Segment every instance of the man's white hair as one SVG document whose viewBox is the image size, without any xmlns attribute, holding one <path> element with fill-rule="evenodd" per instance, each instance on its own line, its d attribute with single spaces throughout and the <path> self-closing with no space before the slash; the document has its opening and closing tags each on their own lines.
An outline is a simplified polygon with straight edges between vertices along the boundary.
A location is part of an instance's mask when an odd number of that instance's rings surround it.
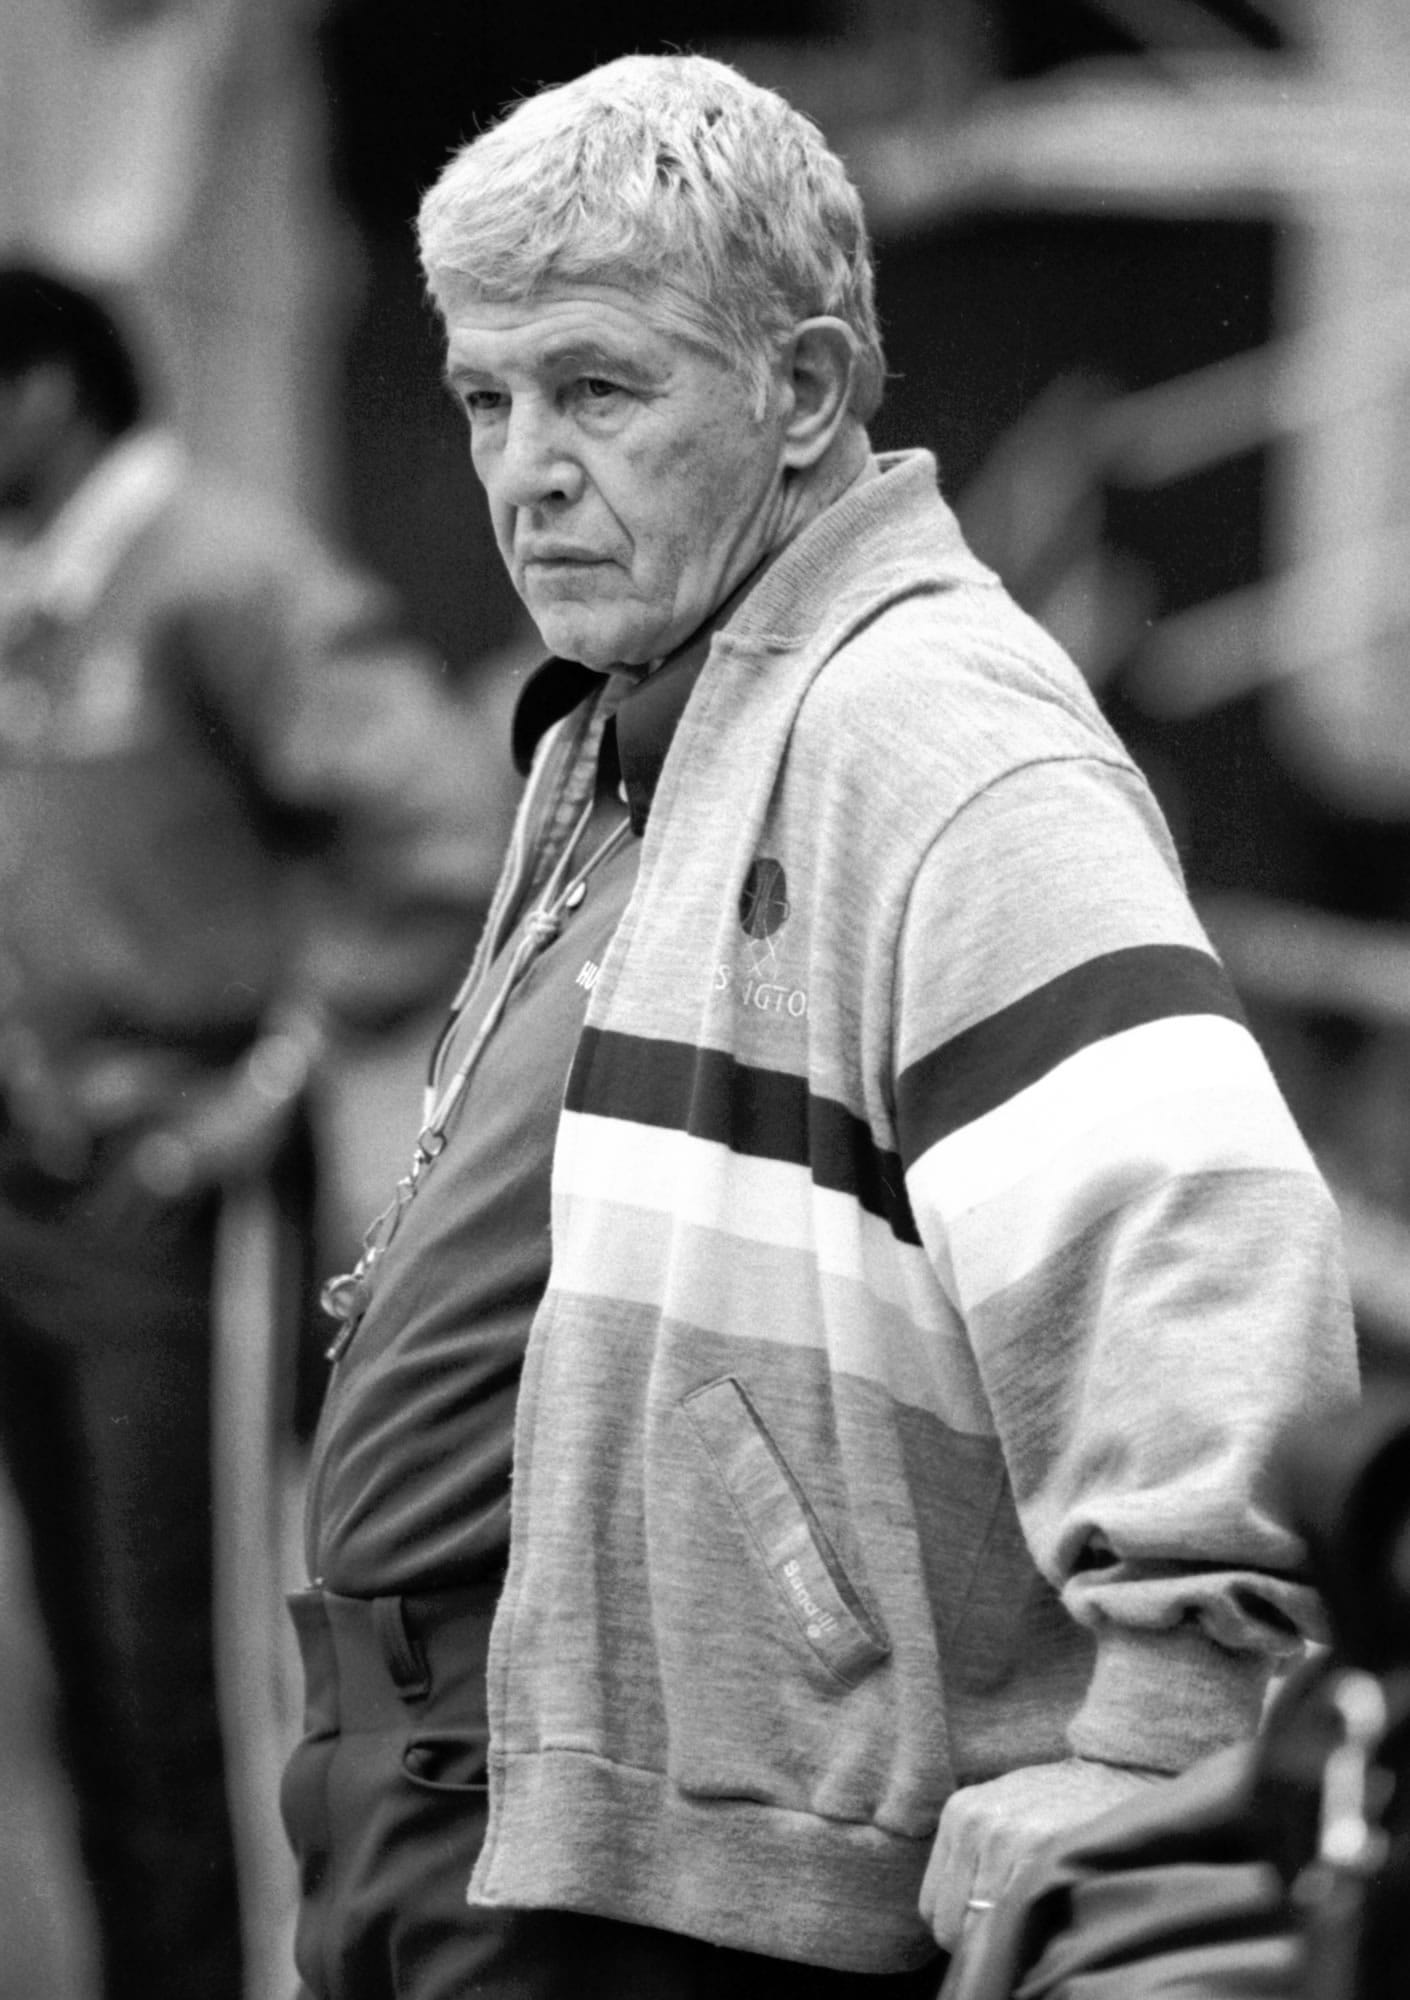
<svg viewBox="0 0 1410 2000">
<path fill-rule="evenodd" d="M 626 56 L 521 101 L 458 152 L 422 201 L 419 219 L 420 254 L 430 292 L 443 305 L 448 284 L 489 302 L 519 301 L 550 285 L 611 284 L 649 299 L 672 328 L 738 368 L 759 392 L 793 326 L 807 317 L 834 315 L 851 330 L 856 345 L 851 410 L 865 423 L 879 405 L 884 374 L 869 243 L 859 195 L 815 125 L 774 92 L 756 85 L 729 66 L 702 56 Z"/>
</svg>

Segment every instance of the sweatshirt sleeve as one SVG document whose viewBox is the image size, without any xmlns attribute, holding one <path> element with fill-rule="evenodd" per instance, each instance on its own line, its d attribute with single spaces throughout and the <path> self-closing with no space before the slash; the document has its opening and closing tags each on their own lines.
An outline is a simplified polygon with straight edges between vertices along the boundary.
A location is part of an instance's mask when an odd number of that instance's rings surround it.
<svg viewBox="0 0 1410 2000">
<path fill-rule="evenodd" d="M 923 1242 L 966 1329 L 997 1429 L 1021 1522 L 1037 1567 L 1096 1640 L 1096 1668 L 1069 1735 L 1075 1755 L 1112 1763 L 1174 1770 L 1253 1726 L 1269 1664 L 1317 1631 L 1317 1607 L 1303 1576 L 1301 1547 L 1274 1501 L 1267 1474 L 1271 1445 L 1290 1420 L 1339 1406 L 1355 1393 L 1355 1358 L 1337 1220 L 1330 1197 L 1187 899 L 1159 812 L 1134 771 L 1094 756 L 1035 763 L 1010 774 L 965 806 L 924 860 L 903 929 L 897 1011 L 898 1123 L 909 1193 Z"/>
</svg>

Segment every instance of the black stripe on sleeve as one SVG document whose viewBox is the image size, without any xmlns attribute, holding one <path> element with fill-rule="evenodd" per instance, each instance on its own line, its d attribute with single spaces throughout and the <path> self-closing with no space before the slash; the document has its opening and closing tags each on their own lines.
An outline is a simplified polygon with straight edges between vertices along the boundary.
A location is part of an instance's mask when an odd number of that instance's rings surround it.
<svg viewBox="0 0 1410 2000">
<path fill-rule="evenodd" d="M 1164 1018 L 1203 1014 L 1244 1021 L 1242 1009 L 1222 966 L 1209 953 L 1183 945 L 1129 947 L 1086 961 L 972 1027 L 910 1065 L 898 1079 L 897 1104 L 902 1160 L 909 1166 L 932 1145 L 1004 1103 L 1082 1049 L 1121 1032 Z"/>
<path fill-rule="evenodd" d="M 920 1242 L 905 1190 L 899 1155 L 877 1146 L 866 1123 L 835 1101 L 811 1094 L 804 1078 L 738 1063 L 724 1052 L 590 1028 L 582 1034 L 568 1082 L 566 1106 L 571 1111 L 626 1119 L 721 1143 L 737 1153 L 804 1167 L 817 1185 L 850 1196 L 869 1212 L 887 1221 L 899 1241 Z"/>
</svg>

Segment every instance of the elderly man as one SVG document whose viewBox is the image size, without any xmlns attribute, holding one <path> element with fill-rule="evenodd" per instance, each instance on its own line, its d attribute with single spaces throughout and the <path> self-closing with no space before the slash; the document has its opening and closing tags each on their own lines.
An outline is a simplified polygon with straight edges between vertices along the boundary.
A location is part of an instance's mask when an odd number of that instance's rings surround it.
<svg viewBox="0 0 1410 2000">
<path fill-rule="evenodd" d="M 310 1674 L 310 1729 L 284 1790 L 306 1889 L 298 1949 L 306 1995 L 352 2000 L 461 1995 L 933 1995 L 949 1952 L 1038 1836 L 1087 1817 L 1253 1727 L 1269 1671 L 1314 1617 L 1295 1539 L 1270 1506 L 1262 1469 L 1283 1419 L 1348 1397 L 1355 1373 L 1332 1208 L 1187 902 L 1159 812 L 1072 666 L 965 547 L 924 452 L 874 457 L 866 433 L 884 378 L 859 199 L 815 130 L 776 96 L 699 57 L 629 57 L 525 102 L 460 152 L 422 206 L 421 250 L 503 558 L 554 660 L 524 688 L 515 732 L 530 784 L 485 936 L 438 1053 L 414 1164 L 331 1303 L 344 1322 L 309 1495 L 310 1590 L 295 1602 Z"/>
</svg>

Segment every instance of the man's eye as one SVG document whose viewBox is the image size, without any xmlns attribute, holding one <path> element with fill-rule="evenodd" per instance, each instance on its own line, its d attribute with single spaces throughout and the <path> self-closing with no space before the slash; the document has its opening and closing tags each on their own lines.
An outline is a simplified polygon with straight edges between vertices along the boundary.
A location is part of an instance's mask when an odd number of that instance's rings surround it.
<svg viewBox="0 0 1410 2000">
<path fill-rule="evenodd" d="M 578 385 L 579 392 L 586 401 L 602 401 L 620 393 L 620 385 L 604 378 L 592 377 L 580 378 Z"/>
<path fill-rule="evenodd" d="M 463 393 L 462 398 L 463 405 L 468 415 L 473 419 L 491 414 L 500 408 L 504 399 L 499 392 L 488 390 L 468 390 Z"/>
</svg>

